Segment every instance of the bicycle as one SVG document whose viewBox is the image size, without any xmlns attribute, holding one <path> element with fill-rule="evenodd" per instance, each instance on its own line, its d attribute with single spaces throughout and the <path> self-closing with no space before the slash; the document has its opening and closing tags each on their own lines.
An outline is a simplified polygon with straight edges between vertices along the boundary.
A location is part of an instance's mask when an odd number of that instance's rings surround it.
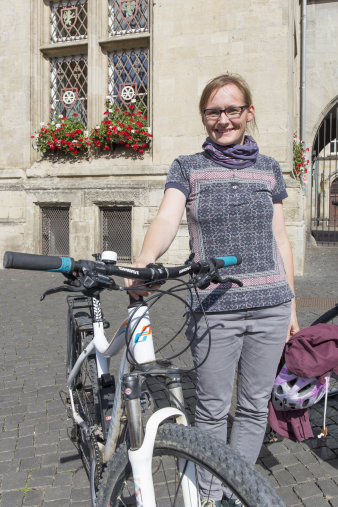
<svg viewBox="0 0 338 507">
<path fill-rule="evenodd" d="M 232 278 L 222 278 L 218 270 L 240 262 L 237 256 L 218 257 L 198 262 L 190 261 L 187 265 L 169 268 L 157 264 L 141 269 L 116 265 L 116 256 L 111 252 L 95 256 L 96 260 L 75 261 L 69 257 L 57 257 L 10 252 L 4 254 L 4 267 L 59 272 L 67 276 L 64 284 L 46 291 L 41 298 L 62 291 L 77 293 L 68 297 L 68 322 L 66 368 L 69 403 L 78 438 L 80 452 L 89 477 L 92 505 L 98 507 L 132 505 L 151 507 L 170 505 L 189 507 L 200 507 L 201 503 L 196 478 L 196 467 L 210 472 L 210 485 L 216 478 L 246 506 L 285 506 L 271 485 L 250 465 L 226 444 L 189 425 L 184 403 L 181 375 L 185 372 L 172 364 L 171 360 L 160 360 L 156 358 L 147 303 L 142 299 L 129 301 L 128 316 L 108 342 L 105 335 L 106 322 L 100 304 L 100 293 L 104 290 L 127 290 L 115 282 L 112 276 L 126 277 L 148 281 L 145 285 L 163 283 L 169 279 L 177 279 L 179 284 L 166 291 L 156 289 L 148 300 L 150 308 L 164 294 L 176 295 L 182 288 L 207 287 L 210 283 L 241 282 Z M 155 410 L 153 397 L 147 386 L 148 379 L 165 379 L 171 405 Z M 115 378 L 109 371 L 109 360 L 124 348 L 119 371 Z M 188 283 L 181 280 L 183 275 L 191 275 Z M 145 414 L 149 416 L 144 428 L 143 420 Z"/>
</svg>

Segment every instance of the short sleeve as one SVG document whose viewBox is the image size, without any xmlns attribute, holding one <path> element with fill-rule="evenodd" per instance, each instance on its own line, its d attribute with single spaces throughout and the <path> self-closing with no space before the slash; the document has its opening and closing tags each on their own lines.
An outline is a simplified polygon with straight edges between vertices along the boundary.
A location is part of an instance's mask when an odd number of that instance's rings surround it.
<svg viewBox="0 0 338 507">
<path fill-rule="evenodd" d="M 288 197 L 288 196 L 285 183 L 279 163 L 275 160 L 274 161 L 274 165 L 273 167 L 275 179 L 275 183 L 274 187 L 272 191 L 272 199 L 273 203 L 279 202 Z"/>
<path fill-rule="evenodd" d="M 169 188 L 175 188 L 181 191 L 185 196 L 187 200 L 190 192 L 189 179 L 180 160 L 179 159 L 175 159 L 170 168 L 166 181 L 165 190 Z"/>
</svg>

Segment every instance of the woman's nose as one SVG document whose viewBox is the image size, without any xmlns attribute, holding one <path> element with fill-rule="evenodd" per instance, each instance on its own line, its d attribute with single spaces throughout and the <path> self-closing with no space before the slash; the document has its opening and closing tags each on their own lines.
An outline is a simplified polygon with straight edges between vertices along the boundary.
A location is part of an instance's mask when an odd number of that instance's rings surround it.
<svg viewBox="0 0 338 507">
<path fill-rule="evenodd" d="M 224 124 L 224 123 L 228 123 L 229 121 L 229 119 L 223 110 L 220 114 L 220 116 L 218 120 L 218 122 Z"/>
</svg>

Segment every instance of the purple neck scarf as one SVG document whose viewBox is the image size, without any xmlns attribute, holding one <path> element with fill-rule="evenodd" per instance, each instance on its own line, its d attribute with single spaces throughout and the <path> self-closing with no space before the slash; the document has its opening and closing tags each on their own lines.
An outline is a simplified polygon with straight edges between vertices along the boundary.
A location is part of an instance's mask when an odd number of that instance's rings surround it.
<svg viewBox="0 0 338 507">
<path fill-rule="evenodd" d="M 240 169 L 248 167 L 254 163 L 258 155 L 259 149 L 255 141 L 249 136 L 245 136 L 243 145 L 237 144 L 222 146 L 215 143 L 208 137 L 202 146 L 208 157 L 213 159 L 217 163 L 231 169 Z"/>
</svg>

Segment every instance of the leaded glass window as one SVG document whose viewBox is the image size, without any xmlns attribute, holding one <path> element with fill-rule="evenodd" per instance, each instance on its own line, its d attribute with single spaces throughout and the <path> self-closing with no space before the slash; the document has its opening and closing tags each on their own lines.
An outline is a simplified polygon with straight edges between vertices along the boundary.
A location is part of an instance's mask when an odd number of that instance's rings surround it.
<svg viewBox="0 0 338 507">
<path fill-rule="evenodd" d="M 149 32 L 149 0 L 109 0 L 109 35 L 122 35 L 134 33 Z"/>
<path fill-rule="evenodd" d="M 87 117 L 87 56 L 71 56 L 67 57 L 51 58 L 51 105 L 54 109 L 55 115 L 62 115 L 66 117 L 73 116 L 75 112 L 86 125 Z"/>
<path fill-rule="evenodd" d="M 149 63 L 149 50 L 145 48 L 143 49 L 119 50 L 108 53 L 109 59 L 109 79 L 108 86 L 109 94 L 116 104 L 129 104 L 136 101 L 139 108 L 143 108 L 145 114 L 147 114 L 148 108 L 148 87 L 149 77 L 148 73 Z"/>
<path fill-rule="evenodd" d="M 78 40 L 87 39 L 87 0 L 65 0 L 63 1 L 51 3 L 51 42 L 53 43 Z"/>
</svg>

